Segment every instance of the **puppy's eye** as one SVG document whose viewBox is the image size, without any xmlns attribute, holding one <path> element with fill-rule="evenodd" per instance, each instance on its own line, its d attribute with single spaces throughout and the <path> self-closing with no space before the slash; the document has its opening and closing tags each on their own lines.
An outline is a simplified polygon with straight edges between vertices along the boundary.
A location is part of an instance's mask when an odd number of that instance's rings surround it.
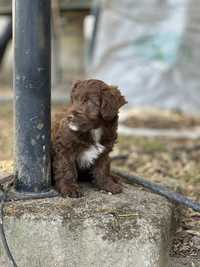
<svg viewBox="0 0 200 267">
<path fill-rule="evenodd" d="M 82 100 L 82 101 L 85 105 L 88 101 L 88 97 L 84 97 Z"/>
<path fill-rule="evenodd" d="M 83 112 L 81 111 L 77 111 L 75 114 L 75 116 L 79 116 L 83 114 Z"/>
</svg>

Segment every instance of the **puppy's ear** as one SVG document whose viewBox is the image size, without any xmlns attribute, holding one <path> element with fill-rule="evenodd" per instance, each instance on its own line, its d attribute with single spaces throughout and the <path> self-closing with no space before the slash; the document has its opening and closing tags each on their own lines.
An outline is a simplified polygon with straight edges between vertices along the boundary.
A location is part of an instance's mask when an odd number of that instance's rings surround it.
<svg viewBox="0 0 200 267">
<path fill-rule="evenodd" d="M 100 112 L 103 119 L 108 121 L 114 119 L 115 116 L 117 115 L 120 108 L 121 107 L 127 103 L 124 96 L 122 96 L 117 86 L 108 86 L 102 89 L 101 107 Z"/>
<path fill-rule="evenodd" d="M 73 82 L 72 87 L 72 89 L 77 87 L 82 81 L 80 80 L 75 80 L 77 81 Z"/>
<path fill-rule="evenodd" d="M 71 101 L 73 104 L 74 99 L 75 101 L 76 96 L 76 92 L 81 84 L 83 82 L 80 80 L 75 81 L 72 85 L 71 94 Z"/>
</svg>

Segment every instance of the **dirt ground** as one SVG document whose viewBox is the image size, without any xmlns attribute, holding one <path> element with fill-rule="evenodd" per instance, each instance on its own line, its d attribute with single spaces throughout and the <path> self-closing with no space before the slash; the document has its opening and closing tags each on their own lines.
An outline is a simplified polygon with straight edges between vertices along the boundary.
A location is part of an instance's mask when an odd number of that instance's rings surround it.
<svg viewBox="0 0 200 267">
<path fill-rule="evenodd" d="M 200 139 L 193 140 L 185 139 L 178 140 L 165 138 L 160 138 L 126 137 L 120 136 L 113 153 L 114 156 L 122 155 L 126 156 L 122 159 L 113 161 L 113 165 L 123 170 L 127 170 L 134 174 L 140 175 L 148 179 L 164 184 L 174 190 L 180 191 L 194 200 L 200 202 Z M 190 258 L 190 265 L 194 259 L 194 267 L 200 256 L 200 214 L 189 209 L 182 208 L 178 208 L 176 213 L 177 221 L 177 225 L 172 243 L 171 252 L 171 256 L 175 258 L 186 259 Z M 12 170 L 13 133 L 12 104 L 0 104 L 0 170 L 5 168 L 5 164 Z M 148 118 L 134 117 L 128 119 L 125 124 L 129 126 L 139 127 L 166 128 L 176 128 L 178 129 L 183 127 L 189 129 L 196 125 L 199 125 L 200 119 L 188 117 L 178 114 L 171 115 L 166 117 L 166 114 L 160 117 L 154 115 Z M 53 106 L 53 113 L 61 107 Z"/>
<path fill-rule="evenodd" d="M 183 193 L 196 201 L 200 202 L 200 170 L 199 161 L 200 151 L 198 147 L 200 140 L 193 141 L 189 140 L 171 140 L 163 139 L 135 138 L 119 137 L 119 142 L 114 153 L 117 154 L 128 155 L 127 159 L 119 160 L 114 162 L 114 165 L 118 168 L 131 172 L 133 174 L 145 177 L 145 178 L 167 186 L 171 189 Z M 183 208 L 177 208 L 176 214 L 177 224 L 175 231 L 170 254 L 173 257 L 180 257 L 180 258 L 189 256 L 195 259 L 200 259 L 200 214 L 189 209 Z"/>
</svg>

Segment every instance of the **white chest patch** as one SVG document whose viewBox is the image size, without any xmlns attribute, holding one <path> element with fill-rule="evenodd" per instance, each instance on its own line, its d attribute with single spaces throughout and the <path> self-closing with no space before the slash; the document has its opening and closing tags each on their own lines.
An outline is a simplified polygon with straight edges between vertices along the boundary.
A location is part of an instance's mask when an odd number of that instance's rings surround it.
<svg viewBox="0 0 200 267">
<path fill-rule="evenodd" d="M 74 131 L 78 131 L 79 129 L 77 125 L 72 122 L 71 121 L 68 125 L 70 129 Z"/>
<path fill-rule="evenodd" d="M 104 150 L 105 148 L 104 146 L 99 143 L 102 133 L 101 127 L 100 129 L 92 130 L 92 135 L 95 142 L 95 144 L 90 146 L 87 150 L 83 151 L 78 157 L 77 161 L 80 168 L 88 168 L 94 164 L 94 162 Z"/>
<path fill-rule="evenodd" d="M 98 143 L 100 141 L 102 134 L 102 128 L 98 128 L 94 130 L 92 130 L 92 135 L 95 142 Z"/>
</svg>

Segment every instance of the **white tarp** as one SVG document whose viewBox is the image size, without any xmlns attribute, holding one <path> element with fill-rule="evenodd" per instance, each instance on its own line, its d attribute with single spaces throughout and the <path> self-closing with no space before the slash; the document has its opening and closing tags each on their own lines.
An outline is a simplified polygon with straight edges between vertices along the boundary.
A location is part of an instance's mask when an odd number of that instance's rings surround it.
<svg viewBox="0 0 200 267">
<path fill-rule="evenodd" d="M 105 0 L 101 2 L 102 8 L 97 36 L 97 40 L 93 60 L 90 66 L 89 76 L 98 78 L 104 80 L 109 83 L 119 85 L 129 102 L 129 106 L 139 106 L 167 108 L 181 110 L 190 113 L 200 113 L 200 0 Z"/>
</svg>

